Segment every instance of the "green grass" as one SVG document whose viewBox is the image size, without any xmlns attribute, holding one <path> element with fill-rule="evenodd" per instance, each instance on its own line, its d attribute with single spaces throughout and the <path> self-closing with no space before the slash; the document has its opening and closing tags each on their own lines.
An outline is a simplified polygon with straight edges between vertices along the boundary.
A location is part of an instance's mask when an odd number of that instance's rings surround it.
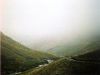
<svg viewBox="0 0 100 75">
<path fill-rule="evenodd" d="M 36 67 L 41 64 L 47 63 L 47 61 L 45 60 L 50 59 L 54 59 L 52 60 L 58 59 L 57 57 L 50 54 L 44 53 L 45 52 L 41 52 L 34 50 L 32 50 L 15 41 L 2 33 L 1 34 L 1 57 L 2 65 L 1 67 L 2 71 L 2 75 L 6 75 L 16 72 L 21 72 L 29 69 L 32 68 Z"/>
<path fill-rule="evenodd" d="M 32 70 L 28 70 L 28 72 L 23 72 L 25 73 L 19 75 L 100 75 L 100 62 L 94 62 L 96 61 L 90 62 L 92 61 L 86 61 L 74 60 L 71 58 L 65 58 L 67 57 L 63 58 L 52 63 L 47 66 L 37 69 L 32 69 L 34 70 L 30 69 Z M 100 55 L 99 56 L 100 58 Z"/>
<path fill-rule="evenodd" d="M 47 66 L 42 67 L 38 69 L 28 70 L 28 71 L 21 74 L 19 75 L 100 75 L 100 43 L 99 41 L 95 41 L 83 48 L 81 52 L 80 53 L 79 51 L 77 56 L 69 57 L 71 58 L 65 57 L 60 59 L 52 63 L 51 63 Z"/>
<path fill-rule="evenodd" d="M 16 71 L 19 72 L 21 71 L 22 73 L 19 75 L 100 75 L 100 40 L 94 41 L 92 41 L 92 42 L 85 45 L 83 46 L 85 47 L 81 47 L 81 52 L 80 50 L 78 51 L 74 50 L 76 51 L 75 56 L 69 57 L 71 58 L 65 57 L 53 62 L 46 66 L 36 68 L 38 65 L 43 64 L 48 62 L 44 59 L 54 59 L 52 60 L 58 59 L 58 58 L 50 54 L 45 53 L 36 51 L 34 50 L 29 49 L 8 37 L 2 34 L 1 45 L 2 53 L 1 57 L 2 55 L 2 75 L 8 75 L 8 74 L 16 72 Z M 67 56 L 66 54 L 68 53 L 65 53 L 66 57 Z M 78 48 L 80 48 L 79 46 Z"/>
</svg>

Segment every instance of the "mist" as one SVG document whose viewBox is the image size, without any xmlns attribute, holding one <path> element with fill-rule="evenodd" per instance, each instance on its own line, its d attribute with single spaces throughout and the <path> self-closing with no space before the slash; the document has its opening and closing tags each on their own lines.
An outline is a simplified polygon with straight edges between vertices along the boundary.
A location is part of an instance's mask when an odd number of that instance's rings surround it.
<svg viewBox="0 0 100 75">
<path fill-rule="evenodd" d="M 5 5 L 3 18 L 4 18 L 2 29 L 1 31 L 15 40 L 21 43 L 30 48 L 38 50 L 47 50 L 54 47 L 67 44 L 73 41 L 80 40 L 91 39 L 91 37 L 98 35 L 100 35 L 100 29 L 99 31 L 100 25 L 100 3 L 99 5 L 100 1 L 98 0 L 4 0 L 6 1 L 4 5 Z"/>
</svg>

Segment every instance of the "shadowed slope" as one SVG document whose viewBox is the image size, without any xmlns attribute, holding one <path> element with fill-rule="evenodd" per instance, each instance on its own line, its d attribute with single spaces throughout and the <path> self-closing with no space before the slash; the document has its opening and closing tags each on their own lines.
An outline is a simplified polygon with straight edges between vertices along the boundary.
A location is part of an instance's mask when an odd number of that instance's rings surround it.
<svg viewBox="0 0 100 75">
<path fill-rule="evenodd" d="M 33 70 L 26 72 L 28 73 L 24 73 L 21 75 L 100 75 L 100 46 L 99 48 L 100 44 L 99 41 L 94 41 L 96 42 L 92 43 L 91 44 L 86 46 L 79 55 L 72 57 L 69 58 L 65 57 L 57 61 L 52 63 L 47 66 L 37 69 L 36 69 L 32 71 Z"/>
<path fill-rule="evenodd" d="M 48 63 L 47 62 L 46 60 L 49 59 L 57 59 L 57 57 L 53 56 L 53 55 L 42 52 L 37 51 L 33 50 L 30 49 L 24 46 L 8 37 L 2 33 L 1 34 L 1 53 L 2 51 L 1 56 L 2 65 L 1 67 L 2 71 L 2 75 L 7 75 L 15 72 L 19 72 L 24 71 L 37 66 L 44 63 Z"/>
</svg>

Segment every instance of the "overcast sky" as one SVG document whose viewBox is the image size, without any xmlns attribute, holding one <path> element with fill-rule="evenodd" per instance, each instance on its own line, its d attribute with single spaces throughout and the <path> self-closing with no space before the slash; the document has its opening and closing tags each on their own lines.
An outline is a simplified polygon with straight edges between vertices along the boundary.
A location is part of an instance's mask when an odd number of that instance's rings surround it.
<svg viewBox="0 0 100 75">
<path fill-rule="evenodd" d="M 91 36 L 98 27 L 100 23 L 99 22 L 100 16 L 99 14 L 100 10 L 99 6 L 100 8 L 99 0 L 5 0 L 4 17 L 4 22 L 2 30 L 5 34 L 9 36 L 27 46 L 34 49 L 44 49 L 45 47 L 48 48 L 64 43 L 71 41 L 73 39 L 80 37 L 84 37 Z"/>
</svg>

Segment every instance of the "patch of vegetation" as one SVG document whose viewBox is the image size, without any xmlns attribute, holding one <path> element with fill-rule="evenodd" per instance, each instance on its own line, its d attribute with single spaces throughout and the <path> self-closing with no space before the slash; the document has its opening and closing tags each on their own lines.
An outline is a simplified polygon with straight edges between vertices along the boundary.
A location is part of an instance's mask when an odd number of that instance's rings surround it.
<svg viewBox="0 0 100 75">
<path fill-rule="evenodd" d="M 45 60 L 50 59 L 54 60 L 58 59 L 57 57 L 50 54 L 48 54 L 46 53 L 33 50 L 30 49 L 15 41 L 2 33 L 1 34 L 1 42 L 0 40 L 1 44 L 1 59 L 2 63 L 1 66 L 2 72 L 1 70 L 2 74 L 2 75 L 6 75 L 17 72 L 21 72 L 29 69 L 32 68 L 36 67 L 41 64 L 47 63 L 47 61 Z"/>
<path fill-rule="evenodd" d="M 74 60 L 70 58 L 71 59 L 67 58 L 62 58 L 64 59 L 61 59 L 52 63 L 47 66 L 37 69 L 29 70 L 29 71 L 22 74 L 20 75 L 99 75 L 100 73 L 100 62 L 96 62 L 92 61 L 94 62 L 88 61 L 86 61 Z"/>
<path fill-rule="evenodd" d="M 42 67 L 38 69 L 33 69 L 32 71 L 32 69 L 27 71 L 27 72 L 22 73 L 21 75 L 100 75 L 100 45 L 99 41 L 94 41 L 96 42 L 92 42 L 89 46 L 88 44 L 85 48 L 84 47 L 81 54 L 80 52 L 78 53 L 79 55 L 72 57 L 69 58 L 67 57 L 62 58 L 52 63 L 47 66 Z"/>
</svg>

